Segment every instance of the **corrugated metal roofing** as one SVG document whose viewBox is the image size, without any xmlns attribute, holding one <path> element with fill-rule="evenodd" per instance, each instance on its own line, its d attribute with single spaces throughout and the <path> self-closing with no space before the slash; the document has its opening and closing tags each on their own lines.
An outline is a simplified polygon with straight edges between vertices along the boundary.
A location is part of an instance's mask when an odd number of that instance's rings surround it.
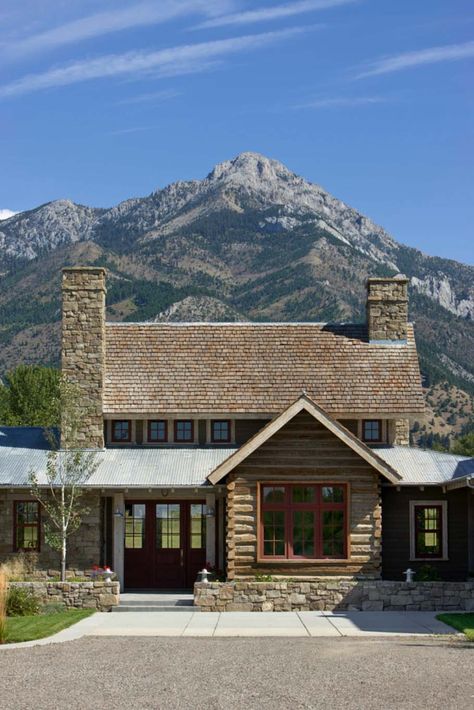
<svg viewBox="0 0 474 710">
<path fill-rule="evenodd" d="M 396 470 L 404 479 L 399 484 L 438 484 L 443 483 L 474 474 L 474 458 L 460 456 L 429 450 L 418 449 L 413 447 L 396 446 L 392 447 L 376 447 L 376 453 Z"/>
<path fill-rule="evenodd" d="M 87 483 L 87 487 L 190 487 L 207 485 L 207 475 L 235 451 L 235 448 L 188 448 L 153 449 L 136 448 L 130 449 L 107 449 L 97 453 L 98 467 Z M 37 473 L 39 484 L 46 484 L 45 473 L 48 453 L 42 430 L 35 428 L 18 428 L 0 427 L 0 486 L 24 487 L 29 485 L 28 479 L 29 473 L 33 470 Z"/>
<path fill-rule="evenodd" d="M 87 486 L 108 488 L 157 487 L 191 487 L 208 485 L 206 476 L 236 451 L 236 447 L 216 448 L 183 448 L 156 448 L 106 449 L 97 453 L 99 466 L 88 482 Z M 474 458 L 465 457 L 402 446 L 388 447 L 375 447 L 376 453 L 402 476 L 401 485 L 417 484 L 422 485 L 448 483 L 474 474 Z M 46 482 L 45 475 L 47 456 L 47 444 L 42 429 L 25 427 L 0 427 L 0 487 L 28 487 L 28 474 L 33 470 L 38 474 L 40 484 Z"/>
</svg>

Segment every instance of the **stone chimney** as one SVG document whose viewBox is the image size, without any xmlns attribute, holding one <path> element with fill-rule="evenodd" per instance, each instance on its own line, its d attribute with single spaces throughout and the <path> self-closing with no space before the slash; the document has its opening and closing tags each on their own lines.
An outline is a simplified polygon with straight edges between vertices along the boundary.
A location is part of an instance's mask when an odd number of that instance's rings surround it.
<svg viewBox="0 0 474 710">
<path fill-rule="evenodd" d="M 62 285 L 62 373 L 80 389 L 79 407 L 82 413 L 78 436 L 79 445 L 85 448 L 100 448 L 104 447 L 103 422 L 103 389 L 105 366 L 105 298 L 106 294 L 105 277 L 106 273 L 104 268 L 88 267 L 63 268 Z"/>
<path fill-rule="evenodd" d="M 392 278 L 369 278 L 367 282 L 367 321 L 369 341 L 382 344 L 399 343 L 405 343 L 407 338 L 408 308 L 408 296 L 407 291 L 408 279 L 401 276 Z"/>
</svg>

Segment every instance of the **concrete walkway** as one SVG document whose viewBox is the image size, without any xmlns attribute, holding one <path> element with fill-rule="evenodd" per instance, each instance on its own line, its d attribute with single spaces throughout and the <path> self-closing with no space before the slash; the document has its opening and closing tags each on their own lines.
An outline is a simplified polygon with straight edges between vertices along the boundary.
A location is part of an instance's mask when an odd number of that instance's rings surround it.
<svg viewBox="0 0 474 710">
<path fill-rule="evenodd" d="M 117 614 L 98 613 L 49 638 L 23 643 L 0 646 L 1 650 L 11 648 L 25 647 L 70 641 L 86 636 L 175 637 L 354 637 L 426 636 L 435 634 L 456 635 L 455 630 L 436 619 L 437 612 L 326 612 L 311 611 L 270 613 L 244 612 L 209 613 L 189 611 L 179 612 L 141 612 Z"/>
</svg>

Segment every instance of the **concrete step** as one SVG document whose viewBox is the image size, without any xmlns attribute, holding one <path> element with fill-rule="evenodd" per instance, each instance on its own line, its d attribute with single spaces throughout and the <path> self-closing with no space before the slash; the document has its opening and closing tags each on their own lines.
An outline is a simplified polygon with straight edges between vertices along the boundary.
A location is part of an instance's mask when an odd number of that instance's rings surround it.
<svg viewBox="0 0 474 710">
<path fill-rule="evenodd" d="M 151 612 L 174 611 L 191 611 L 194 609 L 193 600 L 193 594 L 185 591 L 171 591 L 169 592 L 126 592 L 121 595 L 119 606 L 113 608 L 113 612 Z"/>
<path fill-rule="evenodd" d="M 159 605 L 122 605 L 122 604 L 116 607 L 112 607 L 111 611 L 114 613 L 123 612 L 135 613 L 148 612 L 185 612 L 194 611 L 195 609 L 193 605 L 177 605 L 171 606 Z"/>
<path fill-rule="evenodd" d="M 181 607 L 184 606 L 188 607 L 193 606 L 193 599 L 174 599 L 176 598 L 153 600 L 154 599 L 133 600 L 123 599 L 121 596 L 120 604 L 129 607 L 135 607 L 140 608 L 152 606 L 155 607 L 173 607 L 177 606 Z"/>
</svg>

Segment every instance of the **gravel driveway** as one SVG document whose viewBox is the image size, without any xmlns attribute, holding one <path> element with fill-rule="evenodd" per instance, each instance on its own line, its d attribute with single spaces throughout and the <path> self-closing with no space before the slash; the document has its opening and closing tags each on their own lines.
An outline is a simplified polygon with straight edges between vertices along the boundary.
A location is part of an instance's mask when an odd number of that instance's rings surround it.
<svg viewBox="0 0 474 710">
<path fill-rule="evenodd" d="M 57 708 L 110 710 L 124 708 L 128 710 L 154 708 L 244 708 L 248 710 L 319 708 L 334 710 L 349 708 L 360 710 L 403 708 L 472 710 L 474 706 L 474 645 L 442 638 L 389 640 L 334 638 L 276 638 L 270 639 L 248 638 L 107 638 L 90 637 L 68 643 L 11 650 L 0 654 L 0 706 L 6 710 L 53 710 Z"/>
</svg>

